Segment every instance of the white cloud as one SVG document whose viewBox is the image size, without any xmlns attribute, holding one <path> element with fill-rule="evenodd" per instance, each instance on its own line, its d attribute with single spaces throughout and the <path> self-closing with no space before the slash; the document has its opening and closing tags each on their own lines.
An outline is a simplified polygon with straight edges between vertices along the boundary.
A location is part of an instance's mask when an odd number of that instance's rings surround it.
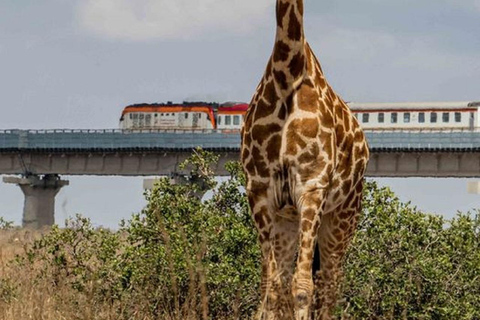
<svg viewBox="0 0 480 320">
<path fill-rule="evenodd" d="M 77 7 L 77 21 L 81 29 L 102 37 L 132 41 L 141 41 L 155 39 L 180 39 L 209 38 L 211 34 L 244 34 L 256 29 L 269 14 L 273 14 L 273 0 L 137 0 L 82 0 Z"/>
</svg>

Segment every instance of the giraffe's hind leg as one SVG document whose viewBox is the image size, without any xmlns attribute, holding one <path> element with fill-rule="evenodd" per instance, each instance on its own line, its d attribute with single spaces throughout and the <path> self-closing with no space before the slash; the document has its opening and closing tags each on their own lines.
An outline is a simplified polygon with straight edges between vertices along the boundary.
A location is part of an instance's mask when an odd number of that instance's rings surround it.
<svg viewBox="0 0 480 320">
<path fill-rule="evenodd" d="M 318 230 L 318 248 L 320 252 L 320 269 L 315 276 L 315 291 L 313 307 L 313 320 L 327 320 L 331 319 L 331 314 L 336 304 L 337 298 L 338 284 L 341 272 L 341 265 L 347 248 L 354 234 L 361 201 L 361 194 L 352 193 L 345 204 L 337 210 L 322 217 L 322 223 Z"/>
<path fill-rule="evenodd" d="M 247 193 L 253 219 L 258 232 L 261 254 L 261 272 L 260 295 L 260 305 L 257 312 L 256 319 L 259 320 L 269 320 L 273 318 L 269 316 L 268 307 L 268 293 L 271 289 L 272 282 L 271 280 L 271 276 L 274 272 L 274 264 L 271 263 L 272 259 L 273 251 L 271 238 L 272 234 L 272 229 L 273 215 L 271 210 L 269 210 L 268 200 L 265 188 L 265 185 L 259 185 L 262 187 L 248 189 Z"/>
<path fill-rule="evenodd" d="M 325 188 L 318 188 L 304 192 L 301 196 L 300 205 L 298 209 L 300 222 L 299 227 L 299 237 L 298 254 L 295 273 L 292 284 L 292 291 L 295 307 L 295 320 L 309 320 L 314 286 L 312 276 L 312 265 L 317 236 L 317 231 L 320 225 L 322 213 L 324 209 L 326 201 L 326 196 L 327 192 Z"/>
<path fill-rule="evenodd" d="M 269 303 L 271 303 L 272 311 L 275 315 L 276 320 L 293 320 L 293 304 L 291 292 L 291 284 L 293 275 L 295 256 L 298 245 L 298 225 L 299 223 L 297 210 L 291 206 L 286 206 L 278 212 L 274 219 L 274 224 L 272 240 L 273 244 L 273 259 L 275 263 L 275 272 L 272 276 L 272 284 L 271 291 L 269 295 Z"/>
</svg>

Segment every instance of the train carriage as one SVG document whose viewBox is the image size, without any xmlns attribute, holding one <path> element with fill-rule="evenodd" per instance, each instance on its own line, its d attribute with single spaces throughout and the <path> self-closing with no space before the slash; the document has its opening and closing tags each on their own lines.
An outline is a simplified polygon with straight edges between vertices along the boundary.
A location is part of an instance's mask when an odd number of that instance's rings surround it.
<svg viewBox="0 0 480 320">
<path fill-rule="evenodd" d="M 440 130 L 473 130 L 479 127 L 480 123 L 479 110 L 480 102 L 423 102 L 419 103 L 347 103 L 363 128 L 367 130 L 418 130 L 423 129 Z"/>
<path fill-rule="evenodd" d="M 242 127 L 244 119 L 245 114 L 248 108 L 248 104 L 244 103 L 237 103 L 233 104 L 224 104 L 218 108 L 217 117 L 217 129 L 224 130 L 236 131 L 240 131 Z"/>
</svg>

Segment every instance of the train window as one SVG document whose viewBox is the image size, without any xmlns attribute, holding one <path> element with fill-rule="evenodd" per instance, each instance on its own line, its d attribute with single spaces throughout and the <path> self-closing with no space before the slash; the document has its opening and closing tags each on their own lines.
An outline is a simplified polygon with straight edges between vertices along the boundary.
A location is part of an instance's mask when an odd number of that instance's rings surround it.
<svg viewBox="0 0 480 320">
<path fill-rule="evenodd" d="M 218 125 L 221 125 L 222 116 L 218 116 L 217 123 L 218 121 Z"/>
<path fill-rule="evenodd" d="M 133 119 L 133 114 L 131 112 L 129 115 L 129 119 Z"/>
<path fill-rule="evenodd" d="M 404 115 L 403 119 L 404 123 L 410 123 L 410 113 L 404 113 Z"/>
<path fill-rule="evenodd" d="M 419 114 L 418 121 L 420 123 L 424 123 L 425 121 L 425 114 L 424 112 L 420 112 Z"/>
<path fill-rule="evenodd" d="M 461 122 L 462 114 L 459 112 L 455 112 L 455 122 Z"/>
<path fill-rule="evenodd" d="M 367 123 L 369 122 L 369 114 L 367 113 L 363 113 L 362 116 L 362 122 Z"/>
<path fill-rule="evenodd" d="M 142 113 L 139 114 L 139 119 L 144 119 L 144 114 Z"/>
<path fill-rule="evenodd" d="M 232 116 L 229 115 L 225 116 L 225 125 L 231 125 L 231 117 Z"/>
<path fill-rule="evenodd" d="M 201 119 L 201 115 L 203 114 L 199 113 L 198 116 L 199 119 Z"/>
<path fill-rule="evenodd" d="M 378 113 L 378 122 L 380 123 L 384 123 L 384 113 Z"/>
<path fill-rule="evenodd" d="M 358 121 L 358 113 L 354 113 L 354 115 Z"/>
<path fill-rule="evenodd" d="M 164 115 L 164 113 L 161 113 L 162 118 Z"/>
<path fill-rule="evenodd" d="M 184 115 L 185 119 L 188 119 L 188 113 L 185 113 Z"/>
<path fill-rule="evenodd" d="M 395 111 L 394 113 L 391 113 L 391 123 L 397 123 L 398 119 L 398 115 Z"/>
<path fill-rule="evenodd" d="M 433 112 L 432 112 L 430 116 L 430 122 L 432 123 L 436 123 L 437 121 L 437 113 Z"/>
<path fill-rule="evenodd" d="M 235 125 L 239 125 L 240 123 L 240 117 L 237 115 L 236 114 L 233 118 L 233 124 Z"/>
<path fill-rule="evenodd" d="M 158 113 L 156 113 L 155 112 L 154 117 L 158 117 Z"/>
<path fill-rule="evenodd" d="M 444 123 L 449 122 L 449 114 L 448 112 L 444 112 L 442 115 L 442 120 Z"/>
<path fill-rule="evenodd" d="M 133 114 L 133 119 L 138 119 L 138 114 L 136 113 Z"/>
<path fill-rule="evenodd" d="M 145 117 L 145 122 L 146 126 L 150 126 L 151 124 L 151 114 L 147 114 Z"/>
</svg>

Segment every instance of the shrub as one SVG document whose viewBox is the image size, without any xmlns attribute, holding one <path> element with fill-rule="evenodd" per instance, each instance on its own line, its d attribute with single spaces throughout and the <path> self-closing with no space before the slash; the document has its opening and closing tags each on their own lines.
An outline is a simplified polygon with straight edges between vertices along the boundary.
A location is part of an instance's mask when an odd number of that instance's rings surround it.
<svg viewBox="0 0 480 320">
<path fill-rule="evenodd" d="M 240 170 L 237 164 L 232 163 L 228 165 L 232 176 L 216 188 L 212 173 L 205 174 L 215 159 L 204 162 L 210 155 L 198 149 L 195 157 L 190 158 L 187 164 L 193 168 L 192 175 L 196 178 L 182 185 L 171 184 L 169 179 L 161 179 L 152 192 L 147 192 L 148 205 L 141 215 L 136 215 L 123 230 L 128 236 L 130 250 L 124 254 L 126 275 L 125 279 L 131 287 L 140 288 L 151 287 L 150 302 L 159 310 L 151 310 L 156 314 L 167 311 L 177 313 L 180 305 L 189 306 L 188 311 L 219 319 L 234 314 L 250 315 L 256 305 L 258 297 L 256 288 L 259 280 L 259 250 L 247 203 L 244 194 L 238 191 L 241 184 Z M 202 202 L 197 196 L 205 187 L 213 191 L 212 198 Z M 162 288 L 162 293 L 158 292 L 158 288 Z"/>
<path fill-rule="evenodd" d="M 375 182 L 369 182 L 366 186 L 363 207 L 363 214 L 356 234 L 348 253 L 344 270 L 343 298 L 341 308 L 354 319 L 480 319 L 480 214 L 461 214 L 449 221 L 438 215 L 425 214 L 408 204 L 403 203 L 387 188 L 379 188 Z"/>
</svg>

